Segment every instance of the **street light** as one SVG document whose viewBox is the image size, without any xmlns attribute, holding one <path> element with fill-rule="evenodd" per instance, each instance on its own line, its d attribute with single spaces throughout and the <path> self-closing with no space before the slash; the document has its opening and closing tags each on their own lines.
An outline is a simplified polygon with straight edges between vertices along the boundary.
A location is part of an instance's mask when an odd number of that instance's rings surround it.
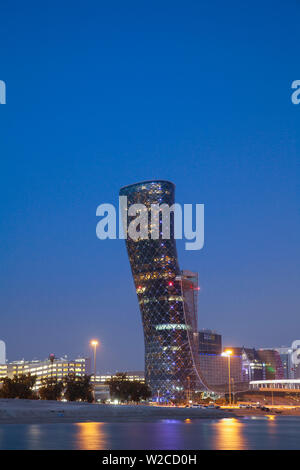
<svg viewBox="0 0 300 470">
<path fill-rule="evenodd" d="M 228 357 L 228 366 L 229 384 L 229 403 L 231 406 L 231 382 L 230 365 L 230 358 L 232 354 L 232 350 L 225 350 L 221 355 L 221 356 L 226 357 Z"/>
<path fill-rule="evenodd" d="M 188 385 L 187 390 L 187 405 L 191 404 L 190 403 L 190 378 L 188 375 L 187 380 Z"/>
</svg>

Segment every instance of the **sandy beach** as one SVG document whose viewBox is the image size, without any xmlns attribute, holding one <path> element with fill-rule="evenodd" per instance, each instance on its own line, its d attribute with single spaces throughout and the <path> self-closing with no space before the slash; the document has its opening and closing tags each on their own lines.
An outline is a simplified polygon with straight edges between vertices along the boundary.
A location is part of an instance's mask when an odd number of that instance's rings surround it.
<svg viewBox="0 0 300 470">
<path fill-rule="evenodd" d="M 260 416 L 280 413 L 283 416 L 300 416 L 300 407 L 295 408 L 291 407 L 278 407 L 270 408 L 270 412 L 254 409 L 239 409 L 235 406 L 230 409 L 204 409 L 158 406 L 136 405 L 111 405 L 93 404 L 78 402 L 62 402 L 38 400 L 6 399 L 0 399 L 0 424 L 63 423 L 86 422 L 105 422 L 138 421 L 156 419 L 212 419 L 251 416 Z"/>
<path fill-rule="evenodd" d="M 228 417 L 232 417 L 234 413 L 222 410 L 183 408 L 158 406 L 136 405 L 109 405 L 93 404 L 77 402 L 63 402 L 35 400 L 7 399 L 0 399 L 0 424 L 62 423 L 69 422 L 80 422 L 91 421 L 95 422 L 112 421 L 128 421 L 154 419 L 185 419 L 198 418 L 212 419 Z"/>
</svg>

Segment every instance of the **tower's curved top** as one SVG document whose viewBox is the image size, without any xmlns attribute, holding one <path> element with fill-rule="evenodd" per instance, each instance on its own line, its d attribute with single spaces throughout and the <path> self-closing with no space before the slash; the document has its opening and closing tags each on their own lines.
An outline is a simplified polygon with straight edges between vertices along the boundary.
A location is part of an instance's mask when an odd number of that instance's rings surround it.
<svg viewBox="0 0 300 470">
<path fill-rule="evenodd" d="M 169 186 L 173 188 L 174 191 L 175 187 L 175 184 L 167 180 L 147 180 L 135 183 L 121 187 L 120 192 L 120 194 L 126 194 L 126 193 L 140 189 L 148 189 L 149 186 L 153 184 L 154 185 L 158 184 L 171 185 Z"/>
</svg>

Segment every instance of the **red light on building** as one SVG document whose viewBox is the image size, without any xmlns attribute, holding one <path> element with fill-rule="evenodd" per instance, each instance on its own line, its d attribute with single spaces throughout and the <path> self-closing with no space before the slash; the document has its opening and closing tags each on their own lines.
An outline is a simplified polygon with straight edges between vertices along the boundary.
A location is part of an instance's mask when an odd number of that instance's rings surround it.
<svg viewBox="0 0 300 470">
<path fill-rule="evenodd" d="M 171 281 L 167 284 L 169 284 L 169 286 L 173 286 L 173 282 Z"/>
</svg>

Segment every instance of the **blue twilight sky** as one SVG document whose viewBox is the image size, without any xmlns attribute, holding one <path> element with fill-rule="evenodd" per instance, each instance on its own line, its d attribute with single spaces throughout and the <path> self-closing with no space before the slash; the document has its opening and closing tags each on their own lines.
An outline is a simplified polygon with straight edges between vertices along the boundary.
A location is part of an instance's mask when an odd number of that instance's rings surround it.
<svg viewBox="0 0 300 470">
<path fill-rule="evenodd" d="M 101 241 L 96 238 L 96 207 L 103 202 L 116 204 L 120 186 L 147 179 L 167 179 L 175 182 L 177 203 L 205 203 L 205 247 L 199 252 L 185 252 L 183 242 L 177 243 L 181 267 L 199 271 L 201 289 L 199 299 L 199 327 L 216 329 L 223 334 L 225 345 L 242 345 L 264 347 L 287 345 L 300 336 L 299 296 L 300 266 L 299 251 L 300 224 L 299 207 L 300 106 L 291 103 L 291 82 L 300 78 L 299 44 L 300 40 L 300 4 L 298 0 L 206 1 L 59 1 L 44 2 L 3 0 L 1 4 L 0 77 L 7 84 L 7 105 L 0 105 L 0 234 L 0 338 L 6 341 L 9 360 L 45 358 L 50 353 L 74 355 L 89 353 L 88 340 L 94 336 L 102 341 L 98 356 L 98 370 L 142 369 L 143 365 L 143 338 L 141 322 L 124 240 Z"/>
</svg>

